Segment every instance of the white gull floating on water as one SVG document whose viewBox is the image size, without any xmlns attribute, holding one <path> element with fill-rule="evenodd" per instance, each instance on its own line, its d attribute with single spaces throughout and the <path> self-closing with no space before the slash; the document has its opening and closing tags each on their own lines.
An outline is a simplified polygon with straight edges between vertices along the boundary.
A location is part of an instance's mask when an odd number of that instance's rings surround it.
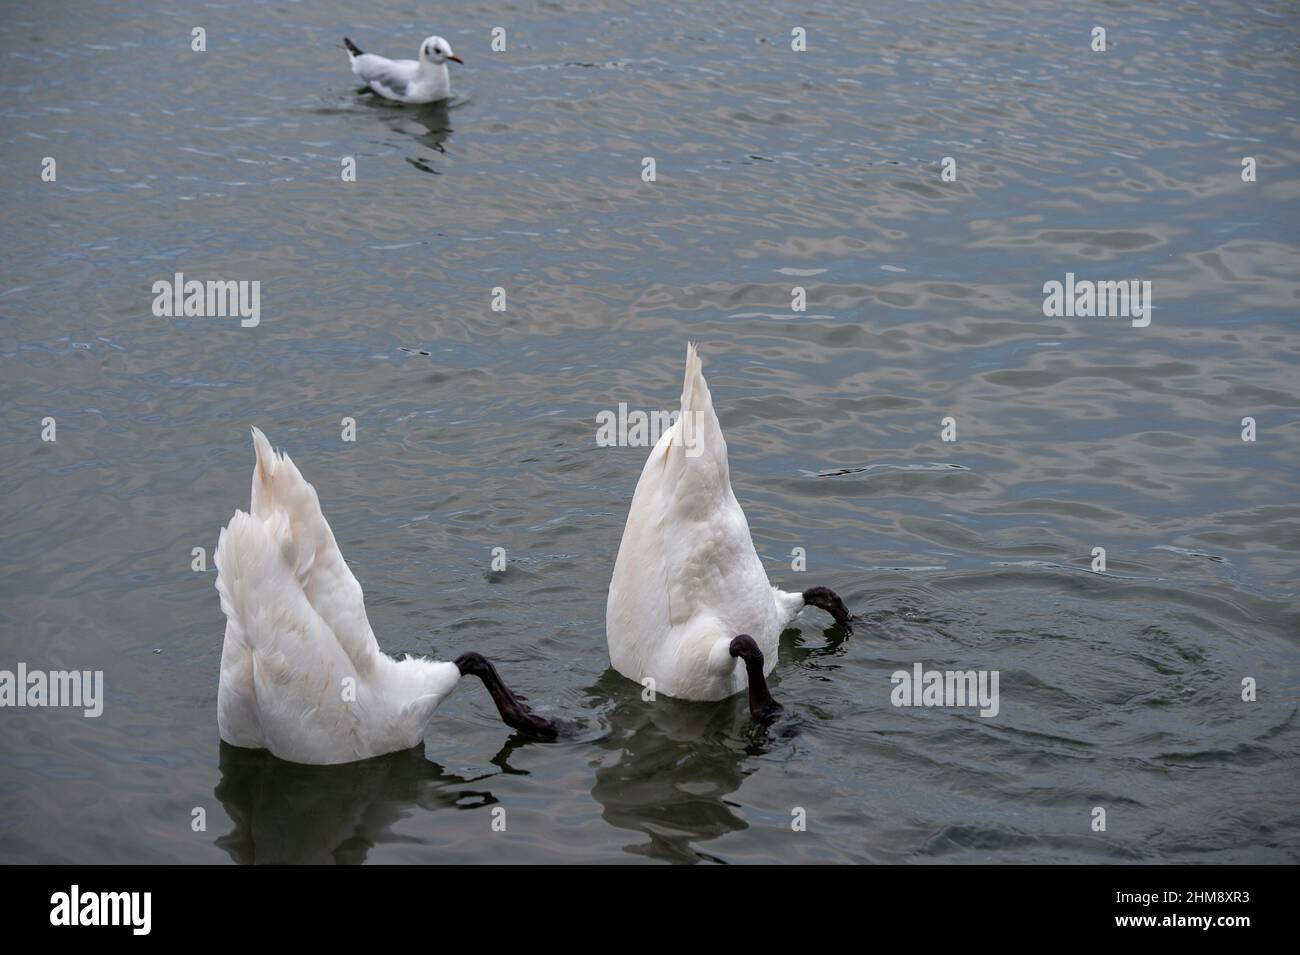
<svg viewBox="0 0 1300 955">
<path fill-rule="evenodd" d="M 386 99 L 407 104 L 425 104 L 448 99 L 451 95 L 450 75 L 447 62 L 464 63 L 453 52 L 448 42 L 439 36 L 429 36 L 421 44 L 418 60 L 391 60 L 378 55 L 365 53 L 345 36 L 343 42 L 349 56 L 353 73 L 367 84 L 368 88 Z"/>
</svg>

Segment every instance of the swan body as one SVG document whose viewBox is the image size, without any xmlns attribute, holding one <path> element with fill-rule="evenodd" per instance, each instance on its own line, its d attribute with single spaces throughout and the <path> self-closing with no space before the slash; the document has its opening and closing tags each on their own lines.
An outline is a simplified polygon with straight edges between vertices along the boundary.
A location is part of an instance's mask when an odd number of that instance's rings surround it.
<svg viewBox="0 0 1300 955">
<path fill-rule="evenodd" d="M 252 428 L 256 456 L 249 512 L 237 511 L 220 534 L 216 551 L 217 589 L 226 621 L 218 694 L 218 723 L 221 739 L 235 746 L 267 749 L 282 759 L 307 764 L 333 764 L 365 759 L 418 745 L 432 714 L 468 671 L 484 678 L 496 701 L 499 688 L 517 705 L 490 666 L 479 654 L 467 654 L 454 663 L 413 658 L 397 659 L 382 653 L 366 616 L 362 589 L 343 558 L 313 489 L 287 455 L 275 453 L 262 431 Z"/>
<path fill-rule="evenodd" d="M 418 60 L 393 60 L 373 54 L 363 53 L 350 39 L 344 38 L 344 45 L 349 57 L 352 72 L 365 83 L 369 89 L 386 99 L 407 104 L 424 104 L 445 100 L 451 97 L 451 86 L 448 62 L 463 63 L 461 59 L 453 53 L 447 41 L 437 36 L 429 36 L 422 42 Z"/>
<path fill-rule="evenodd" d="M 607 636 L 611 663 L 618 672 L 639 683 L 652 678 L 655 691 L 687 700 L 720 700 L 750 688 L 752 708 L 756 686 L 776 665 L 780 632 L 810 603 L 824 604 L 814 595 L 786 592 L 772 586 L 752 543 L 748 523 L 731 487 L 726 445 L 694 344 L 688 346 L 680 416 L 652 449 L 636 487 L 611 580 L 607 603 Z M 737 646 L 741 635 L 749 635 L 762 656 L 755 660 Z"/>
</svg>

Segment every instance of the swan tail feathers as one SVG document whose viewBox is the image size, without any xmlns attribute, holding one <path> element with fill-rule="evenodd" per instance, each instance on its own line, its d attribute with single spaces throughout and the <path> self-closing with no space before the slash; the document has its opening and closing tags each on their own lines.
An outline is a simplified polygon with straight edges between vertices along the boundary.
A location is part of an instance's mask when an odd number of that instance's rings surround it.
<svg viewBox="0 0 1300 955">
<path fill-rule="evenodd" d="M 681 399 L 681 411 L 683 416 L 690 412 L 701 413 L 706 412 L 712 413 L 711 395 L 702 372 L 702 362 L 699 356 L 697 345 L 693 342 L 688 342 L 683 389 Z"/>
<path fill-rule="evenodd" d="M 285 514 L 278 512 L 267 521 L 238 509 L 220 534 L 215 556 L 217 571 L 216 585 L 222 609 L 228 621 L 227 638 L 250 650 L 266 650 L 275 643 L 274 623 L 291 624 L 282 619 L 290 609 L 301 609 L 301 602 L 305 600 L 293 569 L 292 537 Z"/>
<path fill-rule="evenodd" d="M 215 557 L 218 591 L 227 622 L 218 695 L 218 720 L 223 740 L 235 745 L 267 747 L 278 753 L 292 753 L 300 761 L 321 762 L 313 741 L 348 737 L 360 710 L 345 694 L 347 678 L 355 688 L 358 674 L 340 639 L 313 606 L 298 577 L 294 534 L 288 514 L 278 509 L 265 519 L 237 510 L 219 537 Z"/>
<path fill-rule="evenodd" d="M 317 493 L 288 455 L 274 450 L 264 433 L 255 427 L 252 431 L 256 457 L 252 481 L 250 515 L 267 523 L 280 514 L 286 530 L 276 543 L 312 609 L 321 617 L 360 672 L 367 672 L 379 650 L 365 611 L 363 591 L 344 558 L 321 508 Z"/>
<path fill-rule="evenodd" d="M 688 344 L 680 414 L 662 447 L 655 449 L 663 454 L 662 488 L 666 495 L 666 504 L 670 510 L 684 513 L 711 512 L 717 501 L 731 496 L 726 442 L 713 406 L 710 390 L 704 376 L 697 345 L 693 342 Z"/>
</svg>

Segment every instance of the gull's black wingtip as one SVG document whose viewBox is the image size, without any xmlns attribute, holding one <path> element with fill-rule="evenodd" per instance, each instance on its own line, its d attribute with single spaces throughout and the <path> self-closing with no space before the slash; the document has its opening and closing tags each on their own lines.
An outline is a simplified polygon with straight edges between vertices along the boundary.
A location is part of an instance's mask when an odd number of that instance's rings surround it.
<svg viewBox="0 0 1300 955">
<path fill-rule="evenodd" d="M 344 36 L 343 43 L 345 48 L 352 56 L 359 56 L 363 54 L 363 51 L 359 48 L 348 38 Z"/>
</svg>

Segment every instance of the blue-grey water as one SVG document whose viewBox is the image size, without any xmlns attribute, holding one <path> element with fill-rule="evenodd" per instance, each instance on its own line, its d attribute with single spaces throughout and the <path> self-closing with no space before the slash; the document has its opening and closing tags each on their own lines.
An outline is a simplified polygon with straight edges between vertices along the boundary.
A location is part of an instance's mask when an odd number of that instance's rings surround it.
<svg viewBox="0 0 1300 955">
<path fill-rule="evenodd" d="M 0 709 L 0 859 L 6 861 L 367 862 L 1288 862 L 1300 859 L 1300 500 L 1300 268 L 1297 8 L 1291 3 L 756 2 L 286 3 L 97 3 L 4 3 L 0 24 L 4 224 L 0 264 L 1 486 L 0 667 L 103 670 L 107 703 L 98 720 L 64 709 Z M 316 487 L 385 649 L 447 657 L 478 649 L 542 710 L 584 722 L 589 732 L 557 745 L 526 742 L 500 724 L 482 687 L 464 683 L 431 722 L 423 749 L 342 768 L 303 768 L 219 745 L 214 704 L 223 627 L 210 557 L 220 528 L 248 499 L 254 423 L 293 457 Z M 790 734 L 752 731 L 744 704 L 649 703 L 607 664 L 604 595 L 645 448 L 597 446 L 595 416 L 604 409 L 673 409 L 689 339 L 698 340 L 730 449 L 731 478 L 772 581 L 788 589 L 829 585 L 860 615 L 851 638 L 811 611 L 784 638 L 772 690 L 798 720 Z M 408 58 L 428 33 L 444 35 L 462 58 L 452 107 L 389 107 L 358 94 L 339 40 Z M 1000 712 L 892 706 L 890 674 L 915 665 L 1000 672 Z M 179 271 L 188 278 L 261 281 L 260 321 L 153 315 L 151 285 Z M 1042 287 L 1066 277 L 1153 282 L 1152 319 L 1045 317 Z M 793 286 L 807 288 L 807 311 L 791 310 Z M 340 441 L 342 418 L 356 419 L 356 442 Z"/>
</svg>

